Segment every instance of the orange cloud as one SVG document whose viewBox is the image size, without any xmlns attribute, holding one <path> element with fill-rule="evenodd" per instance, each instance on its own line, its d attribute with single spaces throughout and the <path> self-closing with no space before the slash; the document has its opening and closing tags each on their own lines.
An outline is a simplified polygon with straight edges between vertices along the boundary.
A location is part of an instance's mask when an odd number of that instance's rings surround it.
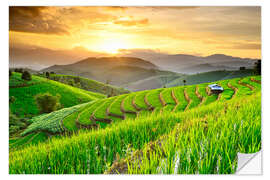
<svg viewBox="0 0 270 180">
<path fill-rule="evenodd" d="M 146 17 L 145 19 L 137 20 L 132 19 L 122 20 L 118 20 L 114 21 L 114 24 L 116 24 L 124 26 L 141 26 L 148 25 L 149 23 L 149 21 Z"/>
</svg>

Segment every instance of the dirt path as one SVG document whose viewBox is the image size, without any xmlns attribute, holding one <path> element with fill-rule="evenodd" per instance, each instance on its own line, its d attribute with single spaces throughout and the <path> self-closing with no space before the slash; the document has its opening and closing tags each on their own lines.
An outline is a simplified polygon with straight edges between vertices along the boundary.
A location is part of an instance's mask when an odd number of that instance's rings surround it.
<svg viewBox="0 0 270 180">
<path fill-rule="evenodd" d="M 240 85 L 247 87 L 251 90 L 253 91 L 254 89 L 254 87 L 246 83 L 240 81 L 242 80 L 239 80 L 238 82 L 239 86 Z"/>
<path fill-rule="evenodd" d="M 124 107 L 124 103 L 126 99 L 128 96 L 124 98 L 121 103 L 120 110 L 124 113 L 124 117 L 126 113 L 128 113 L 135 114 L 137 117 L 137 112 L 131 111 L 126 111 Z"/>
<path fill-rule="evenodd" d="M 162 90 L 159 94 L 159 99 L 163 107 L 165 107 L 167 104 L 164 99 L 162 95 Z"/>
<path fill-rule="evenodd" d="M 205 96 L 204 98 L 203 96 L 199 94 L 198 89 L 199 88 L 197 84 L 195 91 L 196 96 L 200 99 L 201 102 L 200 102 L 199 106 L 202 105 L 205 100 Z"/>
<path fill-rule="evenodd" d="M 125 116 L 123 115 L 118 115 L 111 112 L 110 111 L 111 106 L 114 102 L 118 100 L 119 96 L 118 98 L 114 98 L 116 99 L 110 104 L 106 110 L 106 114 L 107 116 L 111 116 L 122 119 L 123 121 L 125 118 Z"/>
<path fill-rule="evenodd" d="M 132 101 L 132 104 L 134 108 L 138 111 L 143 110 L 141 108 L 137 106 L 135 102 L 136 96 L 137 95 L 135 95 Z"/>
<path fill-rule="evenodd" d="M 250 79 L 250 80 L 259 84 L 261 84 L 261 81 L 259 80 L 257 80 L 253 78 Z"/>
<path fill-rule="evenodd" d="M 192 101 L 189 97 L 186 91 L 186 87 L 184 90 L 184 96 L 186 100 L 188 103 L 184 110 L 184 111 L 188 110 L 189 107 Z"/>
<path fill-rule="evenodd" d="M 149 93 L 145 94 L 144 99 L 145 104 L 149 107 L 146 109 L 152 111 L 156 108 L 154 107 L 150 104 L 150 103 L 147 98 L 148 94 Z"/>
<path fill-rule="evenodd" d="M 234 90 L 234 94 L 232 95 L 231 99 L 234 98 L 238 90 L 238 88 L 234 87 L 228 82 L 228 84 L 227 84 L 229 88 L 233 89 Z"/>
</svg>

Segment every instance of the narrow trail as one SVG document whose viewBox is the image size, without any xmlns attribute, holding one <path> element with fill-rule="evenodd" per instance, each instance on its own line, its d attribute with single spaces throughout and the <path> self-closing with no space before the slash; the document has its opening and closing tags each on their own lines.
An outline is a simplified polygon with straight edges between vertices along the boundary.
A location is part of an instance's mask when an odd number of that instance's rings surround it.
<svg viewBox="0 0 270 180">
<path fill-rule="evenodd" d="M 82 125 L 79 121 L 80 115 L 81 115 L 83 111 L 81 111 L 78 115 L 75 121 L 75 124 L 78 129 L 85 128 L 86 129 L 90 129 L 94 127 L 96 123 L 94 123 L 96 122 L 92 120 L 91 117 L 89 119 L 91 123 L 89 125 L 83 124 Z"/>
<path fill-rule="evenodd" d="M 111 112 L 110 111 L 111 107 L 118 99 L 119 98 L 121 98 L 119 97 L 117 98 L 115 98 L 115 100 L 108 106 L 106 110 L 106 114 L 107 116 L 111 116 L 122 119 L 123 121 L 125 118 L 125 116 L 123 115 L 118 115 Z"/>
<path fill-rule="evenodd" d="M 184 90 L 184 96 L 186 100 L 188 103 L 184 110 L 184 111 L 188 110 L 189 107 L 192 101 L 189 97 L 186 91 L 186 87 Z"/>
<path fill-rule="evenodd" d="M 198 84 L 195 89 L 195 93 L 198 98 L 200 99 L 200 103 L 199 106 L 201 106 L 205 100 L 205 96 L 204 98 L 203 96 L 199 94 L 198 89 L 198 87 L 199 89 Z"/>
<path fill-rule="evenodd" d="M 108 124 L 112 122 L 112 120 L 110 119 L 104 118 L 100 119 L 102 118 L 96 118 L 95 115 L 96 111 L 100 108 L 96 108 L 94 112 L 93 110 L 91 117 L 90 115 L 90 119 L 92 119 L 95 123 L 96 125 L 96 121 L 105 123 L 109 123 Z M 105 104 L 104 103 L 99 106 L 101 107 Z"/>
<path fill-rule="evenodd" d="M 162 95 L 162 90 L 159 94 L 159 99 L 163 107 L 165 107 L 167 104 L 164 99 Z"/>
<path fill-rule="evenodd" d="M 175 89 L 172 89 L 171 94 L 172 97 L 176 104 L 176 107 L 179 103 L 179 102 L 175 95 L 174 90 Z"/>
<path fill-rule="evenodd" d="M 138 111 L 141 111 L 142 109 L 136 105 L 135 101 L 136 97 L 135 95 L 132 101 L 132 104 L 134 108 Z"/>
<path fill-rule="evenodd" d="M 234 94 L 232 95 L 231 99 L 233 99 L 237 93 L 238 90 L 239 89 L 233 86 L 228 82 L 228 84 L 227 84 L 229 88 L 230 88 L 234 90 Z"/>
<path fill-rule="evenodd" d="M 210 96 L 211 94 L 211 92 L 208 86 L 206 86 L 206 89 L 205 87 L 207 95 Z"/>
<path fill-rule="evenodd" d="M 124 112 L 124 117 L 126 113 L 128 113 L 135 114 L 137 117 L 137 112 L 131 111 L 126 111 L 124 107 L 124 103 L 126 99 L 128 96 L 126 97 L 122 100 L 120 107 L 120 111 L 121 110 L 123 114 Z"/>
<path fill-rule="evenodd" d="M 219 93 L 217 99 L 215 100 L 219 101 L 222 95 L 222 93 Z"/>
<path fill-rule="evenodd" d="M 145 94 L 144 99 L 145 104 L 149 107 L 146 109 L 152 111 L 156 108 L 152 106 L 148 100 L 147 97 L 149 94 L 147 94 L 149 93 Z"/>
<path fill-rule="evenodd" d="M 250 80 L 259 84 L 261 84 L 261 80 L 257 80 L 253 78 L 250 79 Z"/>
<path fill-rule="evenodd" d="M 240 85 L 247 87 L 251 90 L 253 91 L 254 89 L 254 87 L 246 83 L 240 81 L 242 80 L 239 80 L 238 82 L 239 86 Z"/>
</svg>

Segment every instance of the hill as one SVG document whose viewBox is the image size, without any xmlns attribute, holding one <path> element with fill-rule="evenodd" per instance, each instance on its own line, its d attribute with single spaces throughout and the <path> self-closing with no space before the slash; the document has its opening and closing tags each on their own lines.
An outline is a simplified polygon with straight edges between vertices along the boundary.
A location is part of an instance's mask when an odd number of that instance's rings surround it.
<svg viewBox="0 0 270 180">
<path fill-rule="evenodd" d="M 245 69 L 247 70 L 228 71 L 224 70 L 216 71 L 212 71 L 208 72 L 200 73 L 189 75 L 185 74 L 178 78 L 174 80 L 169 82 L 170 83 L 165 84 L 167 87 L 180 86 L 184 85 L 183 80 L 186 80 L 186 85 L 198 84 L 207 82 L 211 82 L 220 80 L 236 78 L 244 77 L 253 75 L 254 73 L 252 69 Z"/>
<path fill-rule="evenodd" d="M 103 94 L 108 95 L 118 95 L 122 94 L 129 93 L 129 91 L 125 89 L 114 86 L 93 80 L 91 79 L 85 78 L 78 76 L 67 75 L 55 74 L 50 74 L 50 75 L 49 79 L 60 82 L 66 84 L 82 89 L 89 91 Z"/>
<path fill-rule="evenodd" d="M 153 53 L 154 54 L 148 54 L 135 56 L 145 59 L 150 62 L 154 64 L 162 69 L 175 72 L 187 74 L 192 74 L 212 71 L 225 70 L 231 71 L 233 70 L 237 70 L 241 67 L 246 67 L 246 69 L 251 69 L 254 67 L 254 63 L 260 59 L 255 59 L 235 57 L 230 56 L 222 54 L 215 54 L 208 56 L 202 57 L 204 56 L 198 56 L 183 54 L 174 54 L 170 55 L 166 54 L 160 54 L 162 53 L 157 54 Z"/>
<path fill-rule="evenodd" d="M 13 72 L 13 74 L 9 80 L 9 96 L 15 98 L 14 102 L 10 104 L 10 109 L 12 113 L 17 115 L 21 117 L 26 116 L 31 116 L 38 115 L 39 113 L 37 106 L 35 103 L 34 97 L 38 94 L 47 92 L 53 95 L 59 94 L 61 96 L 60 101 L 63 108 L 68 107 L 74 106 L 74 105 L 99 99 L 106 97 L 103 94 L 91 92 L 77 88 L 44 78 L 38 76 L 32 75 L 32 81 L 25 81 L 21 80 L 21 73 L 17 73 Z"/>
<path fill-rule="evenodd" d="M 89 58 L 78 62 L 73 64 L 65 65 L 56 65 L 40 70 L 43 72 L 47 71 L 52 72 L 59 74 L 63 74 L 81 76 L 87 78 L 93 79 L 104 83 L 109 82 L 110 84 L 120 86 L 129 82 L 147 78 L 154 76 L 168 74 L 172 74 L 172 72 L 164 71 L 160 71 L 157 66 L 147 61 L 138 58 L 128 57 L 104 57 L 102 58 Z"/>
<path fill-rule="evenodd" d="M 69 173 L 88 174 L 115 173 L 144 174 L 193 174 L 197 173 L 204 174 L 230 174 L 235 173 L 237 166 L 237 153 L 253 153 L 261 150 L 261 125 L 260 76 L 244 77 L 215 82 L 224 87 L 224 92 L 218 95 L 210 94 L 206 83 L 204 84 L 142 91 L 99 100 L 54 112 L 48 115 L 36 117 L 24 134 L 46 131 L 52 133 L 60 133 L 77 130 L 76 128 L 91 128 L 103 127 L 110 123 L 113 123 L 104 129 L 88 131 L 82 131 L 77 134 L 55 138 L 38 145 L 30 145 L 20 150 L 11 151 L 9 158 L 9 173 L 14 174 L 18 173 L 33 174 L 55 174 Z M 59 117 L 62 115 L 62 124 Z"/>
<path fill-rule="evenodd" d="M 43 131 L 49 134 L 57 134 L 71 131 L 76 131 L 81 128 L 92 129 L 90 128 L 105 127 L 113 122 L 115 123 L 127 118 L 133 118 L 147 114 L 159 114 L 168 111 L 176 112 L 188 110 L 198 106 L 206 105 L 218 100 L 229 100 L 237 96 L 249 95 L 256 91 L 260 91 L 260 86 L 255 79 L 261 78 L 257 76 L 252 77 L 238 78 L 214 82 L 224 87 L 224 92 L 218 95 L 214 94 L 209 94 L 209 90 L 207 86 L 209 83 L 187 86 L 181 86 L 169 88 L 162 88 L 158 89 L 141 91 L 137 92 L 93 101 L 88 103 L 75 106 L 50 113 L 50 114 L 38 116 L 32 119 L 32 124 L 21 134 L 24 135 L 39 131 Z"/>
</svg>

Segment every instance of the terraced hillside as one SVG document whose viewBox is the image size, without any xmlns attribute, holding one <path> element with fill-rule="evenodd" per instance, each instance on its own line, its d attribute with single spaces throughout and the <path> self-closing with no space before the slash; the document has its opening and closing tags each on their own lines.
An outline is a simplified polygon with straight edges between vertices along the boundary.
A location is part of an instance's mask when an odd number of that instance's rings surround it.
<svg viewBox="0 0 270 180">
<path fill-rule="evenodd" d="M 155 114 L 157 115 L 166 112 L 178 112 L 187 111 L 196 107 L 207 105 L 216 101 L 225 101 L 230 100 L 236 97 L 240 97 L 253 94 L 255 92 L 259 92 L 261 87 L 260 84 L 260 76 L 250 76 L 243 78 L 239 78 L 214 82 L 224 87 L 224 92 L 218 95 L 210 93 L 208 87 L 209 83 L 187 86 L 183 86 L 168 88 L 164 88 L 152 90 L 148 90 L 97 100 L 84 104 L 65 109 L 41 116 L 39 116 L 33 119 L 33 123 L 23 132 L 23 135 L 35 132 L 40 132 L 44 131 L 52 134 L 73 131 L 83 128 L 92 129 L 90 128 L 105 127 L 112 123 L 118 123 L 125 119 L 138 117 L 138 116 L 142 117 L 145 115 Z"/>
<path fill-rule="evenodd" d="M 168 87 L 180 86 L 184 85 L 183 80 L 186 80 L 186 85 L 200 84 L 201 83 L 211 82 L 228 79 L 236 78 L 240 78 L 253 75 L 254 71 L 251 69 L 245 69 L 247 70 L 228 71 L 225 70 L 221 71 L 213 71 L 195 74 L 189 75 L 183 75 L 180 77 L 165 84 L 167 88 Z"/>
<path fill-rule="evenodd" d="M 113 104 L 119 108 L 127 106 L 129 112 L 135 112 L 139 116 L 134 119 L 127 119 L 118 123 L 114 123 L 109 127 L 95 131 L 81 131 L 76 135 L 53 138 L 49 141 L 35 145 L 30 145 L 21 149 L 9 152 L 9 174 L 16 174 L 115 174 L 231 174 L 235 173 L 237 166 L 237 153 L 251 153 L 258 152 L 261 148 L 261 101 L 260 84 L 252 84 L 259 82 L 260 77 L 248 77 L 243 79 L 235 79 L 223 84 L 231 87 L 233 92 L 226 90 L 219 96 L 207 100 L 206 85 L 171 88 L 144 92 L 130 96 L 117 97 L 86 104 L 76 107 L 77 110 L 84 109 L 91 112 L 88 116 L 98 117 L 105 113 L 97 112 L 105 107 L 114 113 L 112 109 Z M 239 92 L 249 86 L 253 88 L 253 93 L 240 96 Z M 153 111 L 162 109 L 162 114 L 151 113 L 147 116 L 140 116 L 141 112 L 148 111 Z M 131 106 L 132 102 L 140 106 L 141 111 Z M 197 105 L 193 109 L 191 104 Z M 111 117 L 106 113 L 106 118 Z M 120 113 L 121 116 L 128 113 Z M 202 100 L 199 104 L 197 99 Z M 90 107 L 99 104 L 94 108 Z M 163 100 L 157 102 L 159 98 Z M 140 97 L 144 95 L 145 99 Z M 117 109 L 115 113 L 119 113 Z"/>
<path fill-rule="evenodd" d="M 17 73 L 13 72 L 13 74 L 10 78 L 9 83 L 9 96 L 15 98 L 15 101 L 10 104 L 10 111 L 18 116 L 29 116 L 38 115 L 39 113 L 37 106 L 35 103 L 34 96 L 38 94 L 47 92 L 53 95 L 59 94 L 61 96 L 60 101 L 63 108 L 69 107 L 86 102 L 90 102 L 91 101 L 100 99 L 105 98 L 105 95 L 84 90 L 77 88 L 44 78 L 32 75 L 32 81 L 23 81 L 21 78 L 21 73 Z"/>
<path fill-rule="evenodd" d="M 89 91 L 103 94 L 108 95 L 118 95 L 122 94 L 129 93 L 129 91 L 122 88 L 121 88 L 107 84 L 90 79 L 78 76 L 67 75 L 55 74 L 50 74 L 50 79 L 53 80 L 66 84 L 71 85 L 75 87 Z"/>
</svg>

